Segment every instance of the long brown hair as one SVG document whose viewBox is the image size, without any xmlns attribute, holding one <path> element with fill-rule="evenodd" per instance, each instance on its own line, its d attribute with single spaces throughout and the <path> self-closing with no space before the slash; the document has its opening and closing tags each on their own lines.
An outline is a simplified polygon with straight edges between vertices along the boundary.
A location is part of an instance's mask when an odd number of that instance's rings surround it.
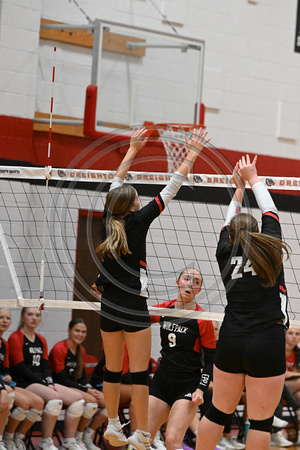
<svg viewBox="0 0 300 450">
<path fill-rule="evenodd" d="M 24 322 L 23 317 L 26 312 L 28 308 L 37 308 L 37 309 L 39 308 L 34 306 L 32 307 L 22 307 L 21 311 L 19 324 L 17 330 L 19 330 L 23 328 L 24 324 Z M 41 315 L 41 311 L 39 310 L 40 311 L 40 315 Z"/>
<path fill-rule="evenodd" d="M 76 381 L 81 378 L 83 369 L 83 356 L 82 352 L 81 345 L 77 345 L 76 350 L 76 357 L 77 367 L 75 372 L 74 373 L 74 377 Z M 68 329 L 70 330 L 76 325 L 79 323 L 86 325 L 84 319 L 82 318 L 75 318 L 70 321 L 68 325 Z"/>
<path fill-rule="evenodd" d="M 112 257 L 129 254 L 131 254 L 130 250 L 129 250 L 123 217 L 129 213 L 136 196 L 136 191 L 131 185 L 123 185 L 123 186 L 113 189 L 109 192 L 106 198 L 106 206 L 108 210 L 108 218 L 106 226 L 107 228 L 107 239 L 97 247 L 97 251 L 102 253 L 103 255 L 107 254 Z"/>
<path fill-rule="evenodd" d="M 288 259 L 289 255 L 289 246 L 278 237 L 272 236 L 259 232 L 257 220 L 251 215 L 246 213 L 242 213 L 235 216 L 231 221 L 229 227 L 229 231 L 232 243 L 235 246 L 241 246 L 244 253 L 250 261 L 253 268 L 257 275 L 261 278 L 263 287 L 268 288 L 274 286 L 281 270 L 283 259 L 283 251 L 285 251 Z"/>
</svg>

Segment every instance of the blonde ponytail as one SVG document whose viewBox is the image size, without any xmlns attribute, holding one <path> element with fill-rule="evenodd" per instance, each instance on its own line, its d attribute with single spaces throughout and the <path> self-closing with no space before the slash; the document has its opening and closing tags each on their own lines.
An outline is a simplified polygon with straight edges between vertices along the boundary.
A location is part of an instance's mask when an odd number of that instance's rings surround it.
<svg viewBox="0 0 300 450">
<path fill-rule="evenodd" d="M 119 256 L 128 254 L 132 254 L 131 253 L 128 247 L 127 236 L 126 234 L 124 220 L 115 216 L 111 216 L 108 221 L 107 226 L 107 237 L 105 241 L 101 244 L 100 244 L 98 248 L 102 255 L 109 254 L 107 255 L 113 256 L 117 254 Z"/>
<path fill-rule="evenodd" d="M 106 238 L 103 243 L 100 244 L 96 250 L 104 255 L 107 255 L 111 257 L 117 257 L 122 255 L 131 254 L 131 252 L 128 246 L 127 235 L 125 229 L 125 224 L 123 217 L 130 213 L 131 208 L 137 195 L 136 191 L 131 185 L 123 185 L 123 186 L 113 189 L 108 194 L 106 200 L 106 207 L 108 211 L 108 219 L 106 223 Z"/>
</svg>

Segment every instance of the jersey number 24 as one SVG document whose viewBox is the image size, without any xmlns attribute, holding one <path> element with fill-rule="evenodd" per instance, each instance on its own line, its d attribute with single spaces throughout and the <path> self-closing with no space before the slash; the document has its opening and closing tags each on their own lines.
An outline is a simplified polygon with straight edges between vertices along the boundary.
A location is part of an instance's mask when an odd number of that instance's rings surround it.
<svg viewBox="0 0 300 450">
<path fill-rule="evenodd" d="M 248 259 L 244 265 L 242 265 L 243 259 L 241 256 L 235 256 L 237 257 L 232 257 L 231 261 L 231 265 L 235 265 L 235 266 L 232 272 L 231 278 L 234 279 L 240 278 L 246 273 L 251 272 L 253 277 L 256 274 L 252 266 L 251 267 L 251 263 Z"/>
</svg>

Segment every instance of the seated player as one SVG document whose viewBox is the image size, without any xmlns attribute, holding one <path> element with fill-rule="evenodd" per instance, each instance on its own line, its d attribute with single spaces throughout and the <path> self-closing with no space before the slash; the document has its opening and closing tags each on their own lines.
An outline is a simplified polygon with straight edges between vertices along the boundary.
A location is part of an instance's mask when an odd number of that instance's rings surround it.
<svg viewBox="0 0 300 450">
<path fill-rule="evenodd" d="M 41 397 L 45 403 L 45 407 L 42 416 L 41 429 L 42 437 L 39 444 L 39 450 L 55 450 L 52 437 L 55 424 L 59 414 L 63 406 L 67 407 L 64 422 L 64 437 L 61 449 L 80 450 L 80 447 L 76 444 L 75 435 L 79 421 L 82 415 L 84 406 L 84 401 L 80 393 L 59 384 L 54 383 L 49 366 L 47 342 L 43 336 L 35 332 L 36 327 L 41 323 L 41 311 L 35 307 L 23 307 L 21 313 L 21 318 L 19 327 L 17 331 L 11 334 L 8 341 L 9 345 L 10 364 L 11 374 L 17 385 Z"/>
</svg>

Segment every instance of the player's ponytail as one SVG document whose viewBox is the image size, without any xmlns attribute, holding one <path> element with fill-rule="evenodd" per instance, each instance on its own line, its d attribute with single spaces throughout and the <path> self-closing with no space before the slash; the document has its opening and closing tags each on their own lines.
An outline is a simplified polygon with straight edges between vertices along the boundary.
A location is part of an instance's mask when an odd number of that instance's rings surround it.
<svg viewBox="0 0 300 450">
<path fill-rule="evenodd" d="M 129 213 L 136 197 L 136 191 L 131 185 L 124 185 L 122 186 L 111 190 L 108 194 L 106 200 L 106 206 L 108 210 L 108 219 L 106 225 L 107 237 L 103 243 L 98 246 L 97 251 L 102 253 L 102 256 L 106 254 L 112 257 L 117 257 L 121 255 L 131 254 L 128 244 L 123 217 Z"/>
<path fill-rule="evenodd" d="M 288 258 L 289 254 L 288 245 L 285 243 L 278 237 L 271 236 L 263 233 L 259 233 L 258 226 L 256 219 L 249 214 L 241 213 L 233 218 L 230 224 L 229 229 L 230 234 L 233 245 L 242 247 L 244 253 L 250 261 L 255 273 L 261 278 L 263 287 L 268 288 L 274 286 L 282 268 L 283 256 L 283 251 L 285 251 Z"/>
</svg>

